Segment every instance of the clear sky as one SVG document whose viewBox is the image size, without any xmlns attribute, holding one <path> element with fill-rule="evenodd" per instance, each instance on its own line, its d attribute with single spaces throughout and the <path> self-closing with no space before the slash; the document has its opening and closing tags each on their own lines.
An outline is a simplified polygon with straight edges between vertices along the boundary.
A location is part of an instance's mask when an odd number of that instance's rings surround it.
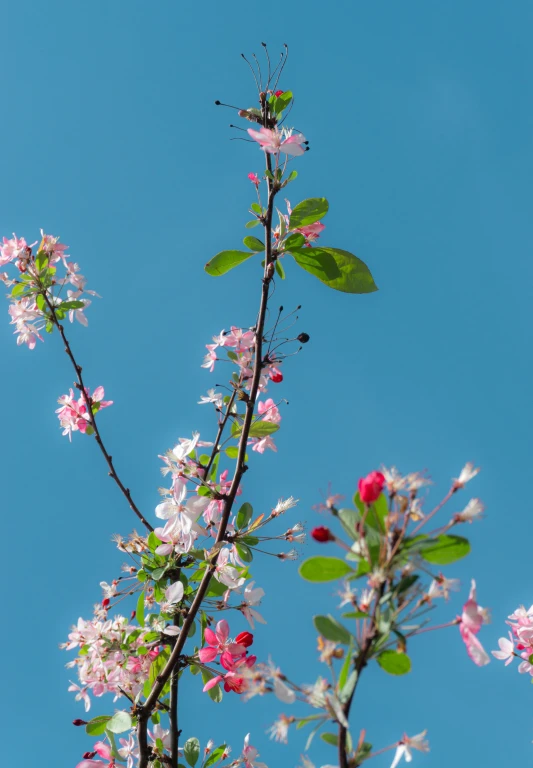
<svg viewBox="0 0 533 768">
<path fill-rule="evenodd" d="M 153 514 L 160 480 L 158 455 L 196 428 L 207 434 L 213 421 L 195 403 L 216 380 L 200 368 L 204 345 L 220 328 L 253 323 L 258 291 L 252 262 L 218 281 L 203 273 L 203 265 L 216 251 L 240 245 L 252 192 L 246 174 L 262 168 L 257 147 L 229 140 L 232 115 L 214 107 L 213 99 L 253 105 L 253 84 L 239 53 L 290 44 L 290 59 L 280 87 L 295 91 L 294 123 L 311 141 L 312 151 L 298 161 L 299 178 L 290 189 L 292 203 L 313 195 L 329 198 L 328 244 L 354 251 L 370 265 L 381 292 L 359 298 L 335 293 L 292 266 L 277 295 L 286 308 L 302 304 L 300 328 L 312 336 L 304 352 L 287 364 L 283 395 L 289 400 L 276 454 L 256 458 L 245 480 L 245 496 L 260 511 L 291 494 L 302 500 L 293 517 L 317 524 L 311 508 L 327 484 L 350 497 L 358 477 L 385 462 L 406 471 L 428 468 L 440 494 L 467 459 L 482 465 L 483 473 L 467 490 L 487 503 L 486 520 L 469 527 L 474 554 L 446 572 L 463 580 L 463 593 L 437 612 L 443 622 L 459 611 L 471 577 L 477 577 L 480 603 L 492 607 L 493 622 L 480 636 L 487 649 L 495 648 L 506 616 L 519 604 L 533 602 L 529 531 L 532 507 L 528 486 L 532 452 L 531 265 L 533 140 L 531 32 L 533 12 L 530 2 L 344 1 L 295 3 L 203 2 L 116 0 L 22 0 L 3 4 L 0 232 L 36 239 L 40 227 L 61 237 L 101 298 L 88 309 L 90 328 L 73 327 L 71 336 L 90 386 L 103 384 L 116 405 L 101 416 L 102 430 L 119 467 L 143 509 Z M 72 445 L 61 435 L 54 412 L 56 400 L 72 383 L 72 373 L 55 335 L 33 352 L 16 347 L 6 315 L 1 329 L 3 578 L 2 685 L 3 758 L 9 765 L 72 767 L 91 743 L 69 723 L 84 712 L 68 692 L 67 657 L 56 649 L 72 624 L 100 598 L 99 580 L 111 580 L 122 563 L 109 535 L 130 530 L 134 519 L 110 480 L 93 442 L 75 434 Z M 432 751 L 413 760 L 425 768 L 477 765 L 493 768 L 533 759 L 533 691 L 526 678 L 496 662 L 480 670 L 470 662 L 455 628 L 412 642 L 413 672 L 399 680 L 369 669 L 354 711 L 354 732 L 363 726 L 377 748 L 428 727 Z M 312 683 L 319 671 L 311 615 L 329 609 L 335 587 L 303 584 L 296 566 L 266 559 L 254 566 L 257 580 L 268 591 L 263 606 L 268 625 L 257 633 L 257 654 L 271 657 L 295 679 Z M 249 730 L 269 767 L 296 765 L 306 739 L 303 730 L 293 734 L 289 746 L 270 745 L 264 729 L 284 707 L 271 697 L 244 704 L 232 695 L 218 708 L 200 692 L 198 679 L 190 677 L 183 735 L 230 741 L 236 750 Z M 318 765 L 335 761 L 332 748 L 319 743 L 311 755 Z M 376 768 L 387 768 L 389 755 L 375 759 Z M 110 700 L 94 711 L 112 710 Z"/>
</svg>

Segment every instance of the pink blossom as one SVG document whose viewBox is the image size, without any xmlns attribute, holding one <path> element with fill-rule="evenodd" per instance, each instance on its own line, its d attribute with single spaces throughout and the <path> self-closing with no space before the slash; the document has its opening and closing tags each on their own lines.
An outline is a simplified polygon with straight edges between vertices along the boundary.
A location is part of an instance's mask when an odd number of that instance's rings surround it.
<svg viewBox="0 0 533 768">
<path fill-rule="evenodd" d="M 403 757 L 407 763 L 412 761 L 412 750 L 415 749 L 422 752 L 429 752 L 429 744 L 425 739 L 427 731 L 425 730 L 422 732 L 412 737 L 408 737 L 405 733 L 402 739 L 398 742 L 396 752 L 390 768 L 395 768 Z"/>
<path fill-rule="evenodd" d="M 363 478 L 360 478 L 358 484 L 358 488 L 361 500 L 366 504 L 370 504 L 376 501 L 381 494 L 385 483 L 385 477 L 380 471 L 373 471 Z"/>
<path fill-rule="evenodd" d="M 277 447 L 273 439 L 269 434 L 263 438 L 252 438 L 250 442 L 252 443 L 252 450 L 259 453 L 263 454 L 267 448 L 277 453 Z"/>
<path fill-rule="evenodd" d="M 3 238 L 3 243 L 0 247 L 0 266 L 14 261 L 20 258 L 24 253 L 28 247 L 25 238 L 17 238 L 14 233 L 12 239 Z"/>
<path fill-rule="evenodd" d="M 83 433 L 87 433 L 88 429 L 92 430 L 91 421 L 84 398 L 80 393 L 80 397 L 76 400 L 74 395 L 74 391 L 70 389 L 69 394 L 61 396 L 58 401 L 61 407 L 55 411 L 58 415 L 60 426 L 63 430 L 63 436 L 68 434 L 71 441 L 72 432 L 79 431 Z M 104 388 L 101 385 L 94 390 L 92 397 L 90 394 L 90 390 L 86 387 L 85 392 L 92 406 L 93 413 L 104 408 L 108 407 L 113 404 L 113 401 L 104 401 Z M 92 435 L 92 431 L 88 432 Z"/>
<path fill-rule="evenodd" d="M 260 182 L 258 175 L 253 173 L 249 173 L 248 176 L 249 180 L 257 187 L 259 186 Z"/>
<path fill-rule="evenodd" d="M 263 416 L 263 421 L 279 424 L 282 418 L 278 408 L 272 398 L 270 398 L 265 401 L 258 401 L 257 408 L 259 415 Z"/>
<path fill-rule="evenodd" d="M 318 221 L 314 223 L 304 227 L 298 228 L 295 231 L 300 233 L 304 235 L 308 242 L 316 241 L 319 237 L 321 233 L 325 228 L 325 226 L 322 222 Z"/>
<path fill-rule="evenodd" d="M 304 154 L 305 150 L 302 146 L 306 140 L 302 134 L 292 135 L 292 130 L 282 129 L 281 131 L 277 128 L 272 129 L 261 127 L 259 131 L 252 129 L 248 129 L 248 133 L 254 140 L 258 142 L 261 148 L 268 153 L 273 154 L 278 154 L 281 152 L 293 156 L 300 156 Z"/>
<path fill-rule="evenodd" d="M 69 247 L 59 242 L 59 236 L 46 235 L 42 229 L 41 230 L 42 239 L 38 250 L 49 254 L 50 262 L 55 263 L 61 259 L 66 266 L 66 251 Z"/>
<path fill-rule="evenodd" d="M 467 650 L 468 655 L 477 666 L 483 666 L 489 663 L 490 659 L 480 642 L 476 636 L 480 630 L 482 625 L 487 622 L 487 616 L 486 611 L 479 606 L 476 599 L 476 585 L 474 579 L 472 582 L 469 597 L 463 608 L 462 614 L 459 620 L 459 629 Z"/>
<path fill-rule="evenodd" d="M 202 663 L 209 663 L 215 659 L 220 655 L 224 656 L 228 654 L 230 659 L 237 658 L 246 653 L 246 646 L 235 643 L 229 639 L 229 626 L 227 621 L 221 620 L 216 625 L 215 631 L 207 627 L 204 632 L 204 635 L 207 646 L 198 651 L 198 655 Z"/>
<path fill-rule="evenodd" d="M 244 768 L 267 768 L 266 764 L 262 762 L 256 761 L 259 754 L 256 748 L 250 745 L 250 733 L 248 733 L 244 740 L 244 745 L 242 753 L 242 759 L 244 762 Z"/>
<path fill-rule="evenodd" d="M 498 643 L 500 650 L 498 651 L 491 651 L 492 655 L 499 660 L 505 660 L 505 666 L 509 665 L 512 662 L 515 655 L 514 646 L 513 635 L 509 631 L 509 639 L 505 638 L 499 638 Z"/>
</svg>

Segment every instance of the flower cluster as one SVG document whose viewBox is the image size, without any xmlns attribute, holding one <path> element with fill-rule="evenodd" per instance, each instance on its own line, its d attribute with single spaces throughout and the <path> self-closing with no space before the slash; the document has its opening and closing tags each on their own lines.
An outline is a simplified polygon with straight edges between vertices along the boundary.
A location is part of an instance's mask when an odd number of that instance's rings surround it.
<svg viewBox="0 0 533 768">
<path fill-rule="evenodd" d="M 30 350 L 35 348 L 37 340 L 43 340 L 41 333 L 43 329 L 50 333 L 55 325 L 68 315 L 71 322 L 75 319 L 85 326 L 88 322 L 84 312 L 91 302 L 84 294 L 95 296 L 96 292 L 85 289 L 86 279 L 80 274 L 78 265 L 68 260 L 67 246 L 59 242 L 59 237 L 47 235 L 41 230 L 41 240 L 35 253 L 34 249 L 38 242 L 28 245 L 24 238 L 18 238 L 15 234 L 12 239 L 3 238 L 3 242 L 0 246 L 0 267 L 10 264 L 17 270 L 16 276 L 12 279 L 7 272 L 0 273 L 0 279 L 8 286 L 12 288 L 10 295 L 11 303 L 8 310 L 17 336 L 17 344 L 26 344 Z M 63 276 L 58 276 L 57 271 L 60 266 L 65 270 Z M 70 285 L 63 294 L 63 289 Z"/>
<path fill-rule="evenodd" d="M 57 400 L 61 407 L 56 410 L 63 435 L 68 435 L 70 441 L 72 438 L 72 432 L 79 431 L 84 434 L 94 434 L 94 429 L 91 423 L 91 416 L 100 410 L 113 404 L 113 401 L 107 401 L 103 400 L 104 394 L 104 387 L 98 386 L 91 396 L 89 388 L 85 388 L 85 398 L 82 394 L 77 400 L 75 397 L 74 392 L 71 388 L 68 395 L 63 395 Z M 87 399 L 91 408 L 91 415 L 89 412 L 87 405 Z"/>
<path fill-rule="evenodd" d="M 518 671 L 523 674 L 528 674 L 533 677 L 533 666 L 532 662 L 533 650 L 533 605 L 528 610 L 523 606 L 519 606 L 508 618 L 507 623 L 511 629 L 508 634 L 508 638 L 503 637 L 499 639 L 498 643 L 499 647 L 499 651 L 492 651 L 492 655 L 499 660 L 504 660 L 506 666 L 510 664 L 515 657 L 522 659 L 518 666 Z"/>
</svg>

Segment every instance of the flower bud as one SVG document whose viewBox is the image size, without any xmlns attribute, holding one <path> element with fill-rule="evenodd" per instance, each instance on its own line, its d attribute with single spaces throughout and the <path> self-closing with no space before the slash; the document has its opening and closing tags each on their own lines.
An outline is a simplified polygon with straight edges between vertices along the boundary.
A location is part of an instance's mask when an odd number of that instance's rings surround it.
<svg viewBox="0 0 533 768">
<path fill-rule="evenodd" d="M 82 720 L 84 719 L 76 718 L 78 719 L 74 719 L 72 722 L 74 726 L 83 726 L 87 724 L 87 721 Z"/>
<path fill-rule="evenodd" d="M 320 526 L 313 529 L 310 534 L 312 538 L 316 541 L 320 543 L 324 543 L 334 540 L 334 536 L 330 530 L 330 529 L 324 526 Z"/>
<path fill-rule="evenodd" d="M 279 369 L 274 366 L 271 366 L 269 370 L 269 376 L 273 383 L 279 383 L 284 380 L 283 379 L 283 375 Z"/>
<path fill-rule="evenodd" d="M 107 608 L 108 607 L 110 603 L 110 599 L 108 598 L 104 598 L 102 601 L 102 606 L 103 608 Z"/>
<path fill-rule="evenodd" d="M 254 637 L 251 633 L 247 631 L 243 631 L 237 635 L 234 642 L 247 648 L 253 644 Z"/>
<path fill-rule="evenodd" d="M 278 90 L 276 91 L 275 92 L 275 96 L 278 97 L 284 93 L 284 91 L 282 90 Z"/>
<path fill-rule="evenodd" d="M 299 341 L 304 344 L 308 342 L 310 340 L 310 336 L 306 333 L 302 333 L 297 336 L 298 341 Z"/>
<path fill-rule="evenodd" d="M 88 751 L 83 754 L 83 759 L 89 760 L 93 759 L 96 755 L 97 753 L 94 751 Z"/>
<path fill-rule="evenodd" d="M 381 494 L 385 483 L 385 477 L 380 471 L 373 471 L 364 478 L 361 478 L 358 483 L 358 488 L 361 500 L 366 504 L 370 504 L 376 501 Z"/>
</svg>

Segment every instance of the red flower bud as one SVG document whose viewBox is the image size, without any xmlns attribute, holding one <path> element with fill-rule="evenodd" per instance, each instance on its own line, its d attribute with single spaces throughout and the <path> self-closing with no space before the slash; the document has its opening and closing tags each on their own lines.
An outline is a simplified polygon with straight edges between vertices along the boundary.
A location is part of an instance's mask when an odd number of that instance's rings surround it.
<svg viewBox="0 0 533 768">
<path fill-rule="evenodd" d="M 85 721 L 79 718 L 75 719 L 72 722 L 74 726 L 83 726 L 87 724 L 87 721 Z"/>
<path fill-rule="evenodd" d="M 110 599 L 108 598 L 104 598 L 102 601 L 102 606 L 103 608 L 107 608 L 108 607 L 110 603 Z"/>
<path fill-rule="evenodd" d="M 275 96 L 278 97 L 284 93 L 284 91 L 282 90 L 278 90 L 276 91 L 275 92 Z"/>
<path fill-rule="evenodd" d="M 247 648 L 253 644 L 254 637 L 251 633 L 247 631 L 243 631 L 236 636 L 235 641 L 237 644 L 242 645 Z"/>
<path fill-rule="evenodd" d="M 334 537 L 330 529 L 324 526 L 314 527 L 311 532 L 311 536 L 314 540 L 318 542 L 323 543 L 334 540 Z"/>
<path fill-rule="evenodd" d="M 370 504 L 376 501 L 381 494 L 385 483 L 385 477 L 380 471 L 373 471 L 364 478 L 361 478 L 358 483 L 358 488 L 361 500 L 365 503 Z"/>
<path fill-rule="evenodd" d="M 95 757 L 97 753 L 94 751 L 88 751 L 83 754 L 83 759 L 87 759 L 89 760 L 94 758 Z"/>
<path fill-rule="evenodd" d="M 273 383 L 279 383 L 284 380 L 283 379 L 283 375 L 281 371 L 277 368 L 275 366 L 271 366 L 269 370 L 269 376 Z"/>
</svg>

